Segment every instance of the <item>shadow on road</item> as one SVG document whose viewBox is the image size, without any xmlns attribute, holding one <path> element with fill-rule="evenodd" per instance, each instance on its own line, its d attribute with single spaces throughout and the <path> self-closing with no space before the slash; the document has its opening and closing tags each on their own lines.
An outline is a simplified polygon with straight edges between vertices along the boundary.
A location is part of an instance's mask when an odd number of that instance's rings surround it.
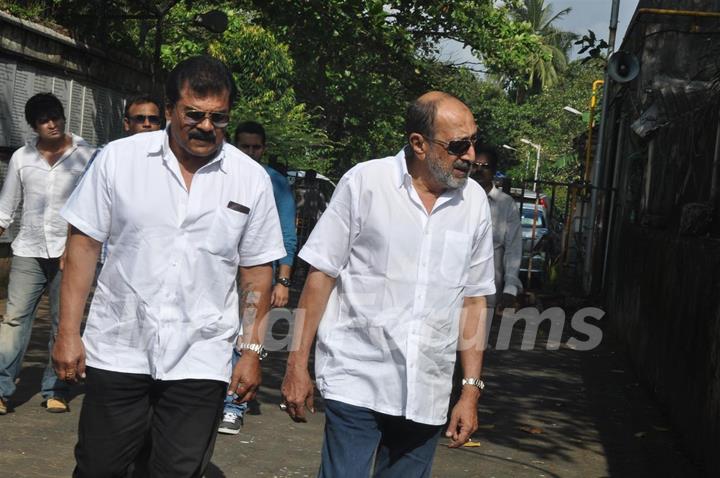
<svg viewBox="0 0 720 478">
<path fill-rule="evenodd" d="M 597 470 L 605 470 L 610 477 L 675 477 L 702 476 L 701 472 L 686 458 L 671 427 L 633 374 L 625 357 L 616 350 L 611 337 L 605 336 L 601 345 L 593 351 L 581 352 L 562 346 L 557 350 L 546 350 L 549 325 L 541 326 L 535 348 L 527 351 L 519 350 L 525 325 L 520 321 L 514 328 L 509 350 L 489 350 L 486 355 L 484 378 L 487 385 L 480 404 L 480 427 L 473 437 L 483 447 L 448 450 L 440 446 L 437 462 L 448 469 L 456 462 L 485 471 L 521 468 L 526 471 L 511 474 L 495 473 L 495 476 L 544 476 L 553 477 L 597 476 Z M 49 327 L 46 310 L 40 310 L 14 400 L 16 407 L 27 403 L 39 390 L 43 368 L 47 360 L 47 342 Z M 285 369 L 286 351 L 272 352 L 263 363 L 264 381 L 254 413 L 268 418 L 270 408 L 280 404 L 280 388 Z M 288 334 L 289 324 L 278 323 L 272 332 L 277 340 Z M 208 478 L 227 476 L 215 463 L 205 473 Z M 500 320 L 495 318 L 489 344 L 496 344 Z M 574 332 L 568 328 L 563 333 L 563 343 Z M 317 399 L 316 408 L 322 413 L 322 400 Z M 83 393 L 79 386 L 74 393 Z"/>
<path fill-rule="evenodd" d="M 565 464 L 568 470 L 575 470 L 577 474 L 562 473 L 561 476 L 583 476 L 584 460 L 605 461 L 610 477 L 682 477 L 703 475 L 684 454 L 668 422 L 636 379 L 625 357 L 616 351 L 612 338 L 606 334 L 600 346 L 593 350 L 582 352 L 564 346 L 568 338 L 578 334 L 571 329 L 567 319 L 560 348 L 556 350 L 546 349 L 550 326 L 549 320 L 541 326 L 535 348 L 524 351 L 520 349 L 525 324 L 521 321 L 514 326 L 510 350 L 489 350 L 484 365 L 487 387 L 480 405 L 480 428 L 474 436 L 475 440 L 528 454 L 534 458 L 527 466 L 554 464 L 553 468 L 560 469 L 556 464 Z M 495 345 L 501 320 L 495 318 L 489 343 Z M 552 470 L 542 467 L 546 476 L 554 476 Z M 594 323 L 603 329 L 603 320 Z M 559 303 L 564 309 L 571 315 L 564 303 Z"/>
</svg>

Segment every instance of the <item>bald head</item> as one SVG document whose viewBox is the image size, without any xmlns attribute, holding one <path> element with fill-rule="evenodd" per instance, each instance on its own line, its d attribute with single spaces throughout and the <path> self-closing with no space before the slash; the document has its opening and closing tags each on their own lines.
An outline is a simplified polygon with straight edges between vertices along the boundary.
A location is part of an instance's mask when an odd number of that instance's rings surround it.
<svg viewBox="0 0 720 478">
<path fill-rule="evenodd" d="M 418 133 L 426 137 L 433 137 L 435 133 L 435 122 L 439 113 L 443 114 L 448 111 L 470 113 L 470 111 L 465 104 L 455 97 L 447 93 L 439 91 L 431 91 L 424 94 L 411 103 L 406 113 L 405 124 L 405 133 L 407 138 L 413 133 Z"/>
</svg>

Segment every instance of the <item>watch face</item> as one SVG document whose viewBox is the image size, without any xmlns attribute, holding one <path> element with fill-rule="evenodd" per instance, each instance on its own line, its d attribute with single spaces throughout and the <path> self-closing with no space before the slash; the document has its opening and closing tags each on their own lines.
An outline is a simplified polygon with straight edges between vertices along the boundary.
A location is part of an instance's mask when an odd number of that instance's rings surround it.
<svg viewBox="0 0 720 478">
<path fill-rule="evenodd" d="M 286 287 L 290 287 L 291 285 L 291 281 L 287 278 L 278 278 L 277 281 L 280 284 Z"/>
</svg>

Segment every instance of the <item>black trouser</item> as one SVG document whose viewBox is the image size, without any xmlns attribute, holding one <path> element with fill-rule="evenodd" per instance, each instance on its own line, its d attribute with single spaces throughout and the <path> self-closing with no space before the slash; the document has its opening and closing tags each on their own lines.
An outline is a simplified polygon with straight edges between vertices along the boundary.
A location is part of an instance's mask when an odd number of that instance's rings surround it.
<svg viewBox="0 0 720 478">
<path fill-rule="evenodd" d="M 73 476 L 80 478 L 96 478 L 126 477 L 129 467 L 140 451 L 147 436 L 152 439 L 146 473 L 151 477 L 201 477 L 210 460 L 222 411 L 223 400 L 227 387 L 225 382 L 210 380 L 186 380 L 166 381 L 154 380 L 148 375 L 113 372 L 88 367 L 86 371 L 86 392 L 79 421 L 78 442 L 75 451 L 77 465 Z"/>
</svg>

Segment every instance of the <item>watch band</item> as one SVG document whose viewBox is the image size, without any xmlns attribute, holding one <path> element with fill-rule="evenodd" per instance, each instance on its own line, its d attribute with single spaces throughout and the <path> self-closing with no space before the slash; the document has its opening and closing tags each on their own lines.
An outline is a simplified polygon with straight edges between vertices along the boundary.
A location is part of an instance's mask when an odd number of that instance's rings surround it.
<svg viewBox="0 0 720 478">
<path fill-rule="evenodd" d="M 469 377 L 470 378 L 463 378 L 462 383 L 463 386 L 467 385 L 471 385 L 476 387 L 482 391 L 485 387 L 485 383 L 481 380 L 482 379 Z"/>
<path fill-rule="evenodd" d="M 267 356 L 267 353 L 264 348 L 263 345 L 254 343 L 241 343 L 243 342 L 237 344 L 237 348 L 240 353 L 244 350 L 249 350 L 256 353 L 258 355 L 260 360 L 261 360 Z"/>
<path fill-rule="evenodd" d="M 291 286 L 291 282 L 289 278 L 285 277 L 278 277 L 276 280 L 277 283 L 283 286 L 288 288 Z"/>
</svg>

